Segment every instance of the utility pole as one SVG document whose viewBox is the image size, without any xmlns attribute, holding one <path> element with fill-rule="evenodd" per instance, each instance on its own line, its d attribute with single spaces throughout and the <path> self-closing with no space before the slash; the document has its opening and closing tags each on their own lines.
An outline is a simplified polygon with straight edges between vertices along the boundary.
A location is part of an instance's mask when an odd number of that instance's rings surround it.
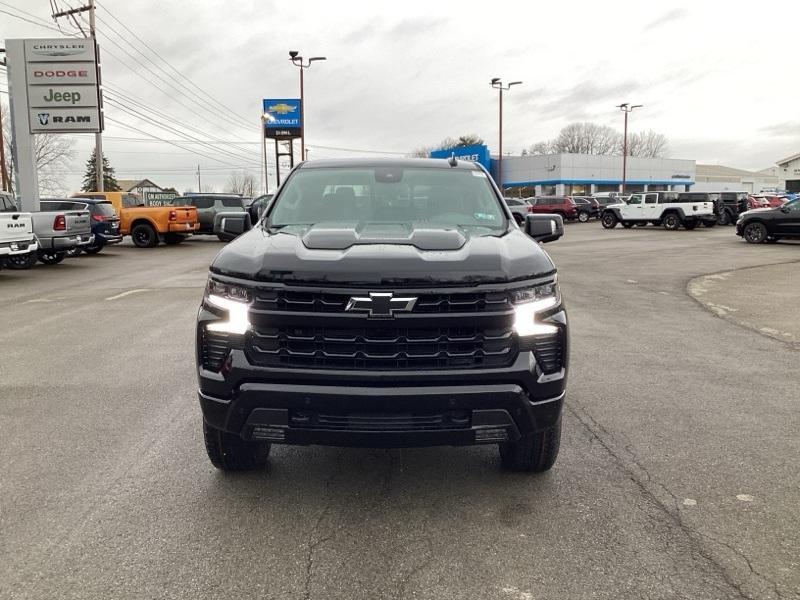
<svg viewBox="0 0 800 600">
<path fill-rule="evenodd" d="M 493 78 L 490 83 L 492 87 L 499 90 L 499 144 L 497 178 L 497 184 L 500 190 L 502 196 L 505 194 L 503 184 L 502 172 L 503 150 L 503 92 L 509 90 L 512 86 L 521 84 L 521 81 L 512 82 L 505 86 L 503 84 L 501 78 Z"/>
<path fill-rule="evenodd" d="M 98 105 L 102 110 L 102 93 L 100 90 L 100 77 L 99 50 L 96 37 L 95 0 L 89 0 L 87 5 L 56 13 L 52 15 L 54 19 L 59 17 L 70 16 L 83 34 L 83 30 L 73 15 L 87 11 L 89 12 L 89 36 L 92 40 L 95 50 L 97 67 Z M 98 132 L 95 133 L 95 163 L 96 191 L 100 192 L 104 192 L 104 165 L 102 143 L 102 112 L 101 115 L 101 124 Z"/>
<path fill-rule="evenodd" d="M 289 52 L 291 62 L 300 69 L 300 132 L 301 146 L 300 153 L 301 161 L 305 159 L 306 155 L 305 146 L 305 119 L 304 115 L 305 111 L 304 90 L 304 70 L 310 67 L 313 62 L 326 60 L 326 57 L 318 56 L 309 58 L 306 62 L 297 50 Z"/>
<path fill-rule="evenodd" d="M 630 103 L 624 103 L 616 107 L 624 112 L 624 124 L 623 147 L 623 159 L 622 182 L 622 195 L 625 195 L 626 191 L 626 176 L 627 160 L 628 148 L 627 144 L 628 126 L 628 114 L 635 109 L 644 106 L 642 105 L 630 105 Z"/>
<path fill-rule="evenodd" d="M 197 170 L 197 175 L 198 189 L 198 193 L 202 192 L 201 185 L 201 179 L 200 166 L 198 163 Z"/>
<path fill-rule="evenodd" d="M 10 183 L 6 167 L 5 152 L 5 144 L 3 128 L 2 107 L 1 105 L 0 108 L 0 174 L 2 178 L 2 191 L 10 191 Z M 6 61 L 1 61 L 4 66 Z"/>
</svg>

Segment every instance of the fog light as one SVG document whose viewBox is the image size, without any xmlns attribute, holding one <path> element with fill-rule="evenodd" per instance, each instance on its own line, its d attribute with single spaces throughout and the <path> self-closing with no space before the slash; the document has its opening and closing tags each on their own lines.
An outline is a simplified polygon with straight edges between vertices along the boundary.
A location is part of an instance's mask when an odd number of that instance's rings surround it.
<svg viewBox="0 0 800 600">
<path fill-rule="evenodd" d="M 509 438 L 507 429 L 503 427 L 497 428 L 489 428 L 479 429 L 475 431 L 475 442 L 480 443 L 501 442 L 508 441 Z"/>
</svg>

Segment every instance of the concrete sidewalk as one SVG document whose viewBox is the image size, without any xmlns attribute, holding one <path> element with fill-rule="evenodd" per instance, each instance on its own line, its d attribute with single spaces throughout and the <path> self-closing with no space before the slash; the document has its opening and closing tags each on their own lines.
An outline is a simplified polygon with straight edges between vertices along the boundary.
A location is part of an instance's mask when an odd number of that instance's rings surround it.
<svg viewBox="0 0 800 600">
<path fill-rule="evenodd" d="M 687 290 L 692 297 L 719 316 L 742 326 L 753 329 L 764 335 L 786 342 L 796 348 L 800 349 L 800 261 L 747 268 L 697 277 L 689 282 Z"/>
</svg>

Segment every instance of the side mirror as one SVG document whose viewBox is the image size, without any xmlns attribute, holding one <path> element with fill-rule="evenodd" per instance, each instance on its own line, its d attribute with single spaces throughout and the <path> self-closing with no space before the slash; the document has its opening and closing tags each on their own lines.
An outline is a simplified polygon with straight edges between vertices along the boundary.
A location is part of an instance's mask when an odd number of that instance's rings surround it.
<svg viewBox="0 0 800 600">
<path fill-rule="evenodd" d="M 528 214 L 525 223 L 525 232 L 537 242 L 544 243 L 555 241 L 564 235 L 564 227 L 563 218 L 557 214 Z"/>
<path fill-rule="evenodd" d="M 224 212 L 215 214 L 214 221 L 214 225 L 213 230 L 215 234 L 222 234 L 227 236 L 236 237 L 240 235 L 251 228 L 250 217 L 247 212 Z"/>
</svg>

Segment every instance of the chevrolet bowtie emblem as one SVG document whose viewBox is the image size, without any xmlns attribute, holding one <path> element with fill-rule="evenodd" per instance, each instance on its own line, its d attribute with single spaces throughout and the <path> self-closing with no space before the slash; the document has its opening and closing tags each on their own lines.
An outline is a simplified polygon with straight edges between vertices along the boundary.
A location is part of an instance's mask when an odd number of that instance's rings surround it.
<svg viewBox="0 0 800 600">
<path fill-rule="evenodd" d="M 417 300 L 417 297 L 396 297 L 390 292 L 388 293 L 370 293 L 368 297 L 351 297 L 346 307 L 346 311 L 368 311 L 370 317 L 385 318 L 392 317 L 394 312 L 403 311 L 407 312 L 412 310 Z"/>
</svg>

